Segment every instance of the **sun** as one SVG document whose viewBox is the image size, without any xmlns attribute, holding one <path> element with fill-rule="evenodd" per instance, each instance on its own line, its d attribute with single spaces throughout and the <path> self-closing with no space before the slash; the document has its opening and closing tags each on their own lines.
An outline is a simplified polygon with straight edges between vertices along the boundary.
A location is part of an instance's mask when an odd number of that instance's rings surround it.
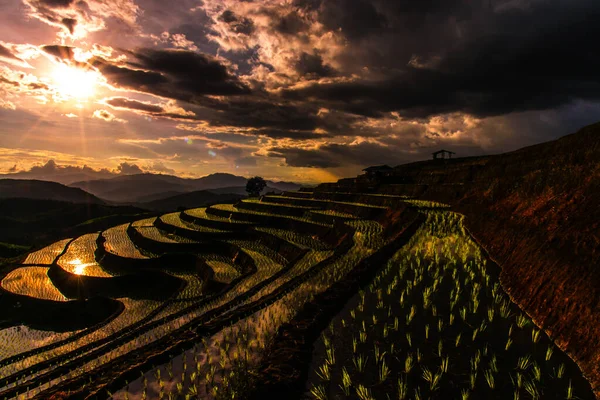
<svg viewBox="0 0 600 400">
<path fill-rule="evenodd" d="M 52 78 L 60 95 L 67 97 L 74 98 L 78 100 L 84 100 L 94 95 L 99 81 L 99 76 L 97 72 L 92 70 L 86 70 L 62 64 L 58 64 L 52 74 Z"/>
</svg>

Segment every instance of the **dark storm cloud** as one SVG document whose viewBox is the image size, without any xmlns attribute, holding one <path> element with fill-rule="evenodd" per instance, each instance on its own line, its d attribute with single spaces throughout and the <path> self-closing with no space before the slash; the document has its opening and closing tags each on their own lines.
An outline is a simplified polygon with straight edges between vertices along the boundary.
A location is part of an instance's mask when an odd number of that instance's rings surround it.
<svg viewBox="0 0 600 400">
<path fill-rule="evenodd" d="M 244 134 L 264 135 L 272 138 L 323 139 L 339 136 L 384 137 L 394 130 L 387 125 L 371 129 L 367 125 L 378 119 L 390 118 L 390 112 L 397 112 L 401 118 L 423 120 L 439 114 L 463 113 L 482 118 L 524 111 L 555 108 L 579 99 L 600 99 L 600 56 L 589 44 L 589 37 L 600 37 L 600 5 L 587 0 L 572 4 L 564 0 L 471 2 L 459 0 L 417 2 L 405 0 L 334 0 L 294 1 L 295 7 L 281 8 L 259 4 L 250 13 L 244 8 L 217 8 L 217 12 L 197 11 L 204 22 L 196 25 L 188 21 L 169 30 L 171 36 L 186 29 L 185 37 L 199 43 L 218 32 L 230 32 L 231 37 L 241 38 L 249 45 L 218 52 L 230 63 L 201 51 L 143 48 L 126 52 L 129 60 L 119 63 L 95 57 L 91 62 L 113 85 L 178 101 L 179 105 L 196 114 L 176 117 L 202 121 L 199 127 L 247 129 Z M 343 165 L 345 159 L 369 163 L 388 151 L 383 142 L 354 145 L 322 145 L 318 150 L 282 148 L 272 150 L 272 154 L 283 154 L 291 165 Z M 168 117 L 163 106 L 123 98 L 106 102 L 111 106 Z M 66 46 L 45 46 L 43 51 L 56 57 L 73 58 L 73 49 Z M 263 74 L 242 75 L 250 72 L 252 67 L 264 70 Z M 331 49 L 320 47 L 319 40 L 332 44 Z M 270 59 L 281 48 L 284 58 Z M 322 38 L 328 35 L 337 37 L 329 42 Z M 255 40 L 257 35 L 266 35 L 264 41 Z M 279 83 L 270 86 L 269 78 Z"/>
<path fill-rule="evenodd" d="M 265 95 L 257 95 L 245 97 L 239 96 L 231 98 L 217 99 L 203 99 L 201 104 L 205 107 L 219 112 L 213 112 L 207 117 L 213 126 L 230 126 L 255 129 L 254 133 L 274 138 L 284 138 L 307 139 L 324 138 L 330 136 L 330 132 L 336 135 L 347 133 L 357 118 L 353 116 L 349 116 L 341 118 L 338 113 L 328 113 L 324 115 L 319 115 L 319 107 L 314 104 L 285 102 Z M 315 133 L 316 129 L 322 129 L 328 133 Z"/>
<path fill-rule="evenodd" d="M 75 28 L 77 24 L 77 20 L 73 18 L 63 18 L 61 21 L 63 25 L 67 28 L 71 35 L 74 33 Z"/>
<path fill-rule="evenodd" d="M 125 88 L 142 91 L 152 92 L 152 88 L 156 87 L 163 84 L 168 84 L 169 80 L 161 74 L 156 72 L 134 69 L 119 66 L 99 57 L 90 60 L 90 64 L 97 68 L 108 80 L 109 82 Z"/>
<path fill-rule="evenodd" d="M 335 70 L 331 67 L 327 65 L 324 65 L 322 57 L 318 54 L 309 54 L 305 52 L 302 52 L 298 61 L 297 61 L 295 66 L 297 71 L 302 75 L 306 76 L 310 79 L 313 78 L 327 77 L 335 75 Z"/>
<path fill-rule="evenodd" d="M 299 16 L 297 12 L 293 11 L 281 16 L 274 15 L 274 19 L 273 28 L 278 32 L 283 34 L 292 35 L 296 35 L 301 32 L 306 31 L 308 27 L 307 23 Z"/>
<path fill-rule="evenodd" d="M 245 17 L 241 17 L 237 15 L 231 10 L 225 10 L 217 19 L 227 24 L 228 24 L 230 30 L 234 32 L 239 33 L 246 35 L 250 35 L 254 30 L 254 23 L 250 19 Z"/>
<path fill-rule="evenodd" d="M 223 95 L 246 94 L 250 91 L 237 77 L 229 72 L 226 66 L 214 58 L 208 55 L 186 50 L 142 48 L 128 53 L 136 60 L 120 66 L 101 58 L 91 59 L 91 64 L 100 70 L 110 82 L 120 87 L 153 94 L 164 97 L 192 102 L 199 96 L 208 95 Z"/>
<path fill-rule="evenodd" d="M 268 157 L 284 158 L 287 165 L 293 167 L 302 167 L 325 168 L 337 167 L 341 164 L 337 161 L 331 159 L 328 154 L 319 150 L 308 150 L 300 148 L 271 148 L 267 153 Z"/>
<path fill-rule="evenodd" d="M 288 166 L 298 167 L 325 168 L 337 167 L 350 164 L 357 165 L 368 165 L 385 164 L 396 165 L 406 161 L 410 157 L 403 153 L 396 147 L 385 146 L 379 143 L 364 142 L 355 144 L 336 144 L 334 143 L 321 145 L 313 149 L 297 148 L 289 147 L 271 148 L 267 150 L 267 157 L 283 158 Z"/>
<path fill-rule="evenodd" d="M 162 50 L 142 49 L 130 52 L 136 60 L 123 65 L 117 65 L 101 58 L 96 58 L 90 61 L 108 80 L 112 84 L 121 87 L 193 104 L 196 108 L 190 108 L 200 116 L 170 116 L 175 118 L 207 120 L 214 126 L 231 126 L 258 129 L 257 134 L 275 137 L 312 138 L 322 136 L 311 131 L 317 128 L 326 128 L 329 123 L 326 118 L 318 117 L 318 106 L 297 104 L 274 98 L 263 92 L 251 93 L 250 89 L 217 60 L 209 56 L 195 52 L 183 50 Z M 137 107 L 148 107 L 137 102 L 128 102 L 121 99 L 116 102 L 106 101 L 109 105 L 141 111 L 154 112 L 158 111 L 141 110 Z M 207 95 L 225 95 L 218 98 L 205 97 Z M 63 54 L 57 50 L 55 53 Z"/>
<path fill-rule="evenodd" d="M 320 20 L 331 30 L 341 29 L 348 38 L 354 39 L 358 39 L 371 34 L 381 33 L 385 27 L 387 21 L 385 15 L 378 11 L 375 6 L 374 2 L 366 0 L 328 0 L 323 2 L 320 12 Z"/>
<path fill-rule="evenodd" d="M 156 105 L 138 101 L 122 97 L 113 97 L 105 100 L 105 104 L 106 103 L 113 107 L 119 108 L 123 108 L 151 113 L 161 113 L 165 111 L 163 107 Z"/>
<path fill-rule="evenodd" d="M 52 8 L 67 8 L 71 6 L 75 1 L 76 0 L 38 0 L 38 3 L 45 5 Z"/>
<path fill-rule="evenodd" d="M 399 54 L 396 72 L 391 68 L 382 69 L 377 80 L 358 79 L 350 82 L 315 84 L 283 92 L 287 97 L 296 99 L 309 98 L 327 103 L 353 113 L 377 117 L 383 112 L 398 111 L 405 117 L 416 118 L 447 112 L 463 112 L 482 117 L 527 110 L 553 108 L 570 102 L 574 99 L 600 99 L 600 57 L 589 41 L 589 37 L 600 37 L 600 25 L 594 22 L 600 18 L 600 3 L 590 1 L 570 3 L 568 9 L 563 1 L 548 1 L 529 4 L 527 9 L 512 9 L 502 12 L 490 10 L 463 24 L 465 37 L 457 37 L 449 50 L 440 47 L 433 52 L 436 58 L 424 54 L 422 62 L 412 56 Z M 457 11 L 452 4 L 435 9 L 443 15 L 453 16 Z M 388 19 L 399 18 L 395 13 L 405 9 L 390 9 Z M 426 11 L 420 7 L 407 8 L 413 14 Z M 431 49 L 428 38 L 422 37 L 425 47 Z M 346 12 L 340 8 L 342 22 Z M 332 7 L 328 1 L 320 7 Z M 351 39 L 355 33 L 345 32 Z"/>
<path fill-rule="evenodd" d="M 45 45 L 40 47 L 41 50 L 50 55 L 63 60 L 73 60 L 74 54 L 74 47 L 70 46 L 56 45 Z"/>
</svg>

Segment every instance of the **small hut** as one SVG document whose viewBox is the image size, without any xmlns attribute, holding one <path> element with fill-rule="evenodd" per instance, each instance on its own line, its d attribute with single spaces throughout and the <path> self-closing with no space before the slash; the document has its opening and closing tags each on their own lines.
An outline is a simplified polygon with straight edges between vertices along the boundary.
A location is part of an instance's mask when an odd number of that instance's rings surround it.
<svg viewBox="0 0 600 400">
<path fill-rule="evenodd" d="M 432 153 L 434 161 L 436 159 L 451 159 L 452 157 L 452 155 L 456 154 L 456 153 L 446 150 L 443 149 Z"/>
<path fill-rule="evenodd" d="M 387 165 L 381 165 L 379 166 L 373 166 L 363 169 L 367 176 L 372 177 L 377 177 L 386 176 L 390 174 L 393 170 L 393 168 Z"/>
</svg>

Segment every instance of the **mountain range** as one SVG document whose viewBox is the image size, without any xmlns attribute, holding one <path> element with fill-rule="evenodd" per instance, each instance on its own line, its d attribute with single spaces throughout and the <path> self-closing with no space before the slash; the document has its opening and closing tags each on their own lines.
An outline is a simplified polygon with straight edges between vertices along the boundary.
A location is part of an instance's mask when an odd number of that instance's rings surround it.
<svg viewBox="0 0 600 400">
<path fill-rule="evenodd" d="M 78 188 L 110 202 L 119 203 L 144 203 L 192 192 L 206 190 L 212 190 L 220 194 L 232 193 L 244 195 L 247 178 L 225 173 L 217 173 L 194 179 L 188 178 L 182 178 L 171 175 L 144 173 L 145 174 L 125 175 L 107 179 L 92 180 L 76 182 L 68 185 L 73 188 Z M 298 190 L 300 185 L 289 182 L 281 182 L 267 181 L 267 186 L 263 192 L 275 191 Z"/>
<path fill-rule="evenodd" d="M 0 199 L 19 198 L 25 198 L 39 200 L 50 200 L 73 203 L 100 204 L 106 204 L 106 202 L 91 194 L 79 188 L 65 186 L 59 183 L 39 180 L 0 179 Z"/>
</svg>

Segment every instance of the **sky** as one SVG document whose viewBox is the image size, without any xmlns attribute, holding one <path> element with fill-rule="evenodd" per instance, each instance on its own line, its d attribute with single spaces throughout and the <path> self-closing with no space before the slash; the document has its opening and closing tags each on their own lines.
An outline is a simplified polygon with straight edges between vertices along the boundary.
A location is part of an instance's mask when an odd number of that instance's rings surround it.
<svg viewBox="0 0 600 400">
<path fill-rule="evenodd" d="M 358 174 L 363 167 L 382 164 L 396 165 L 430 158 L 433 151 L 444 148 L 463 156 L 501 153 L 563 136 L 600 119 L 600 52 L 595 38 L 600 38 L 600 2 L 593 0 L 261 0 L 0 0 L 0 174 L 34 170 L 57 171 L 96 170 L 108 176 L 144 172 L 165 173 L 194 178 L 217 172 L 307 183 L 327 182 Z"/>
</svg>

